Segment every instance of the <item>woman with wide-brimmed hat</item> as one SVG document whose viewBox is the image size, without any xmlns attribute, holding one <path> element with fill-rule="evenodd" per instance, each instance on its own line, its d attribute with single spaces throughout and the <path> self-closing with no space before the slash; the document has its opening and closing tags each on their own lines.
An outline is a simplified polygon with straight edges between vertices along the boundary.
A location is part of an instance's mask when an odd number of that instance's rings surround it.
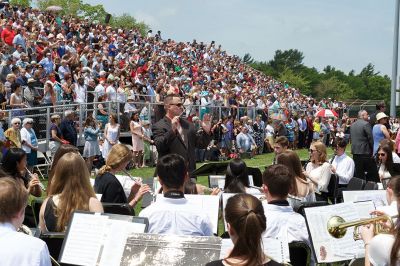
<svg viewBox="0 0 400 266">
<path fill-rule="evenodd" d="M 386 139 L 390 139 L 390 135 L 389 132 L 386 127 L 385 124 L 387 124 L 389 118 L 385 113 L 381 112 L 376 115 L 376 118 L 377 124 L 374 125 L 372 131 L 374 144 L 373 151 L 374 156 L 378 150 L 379 145 L 380 141 L 386 138 Z"/>
</svg>

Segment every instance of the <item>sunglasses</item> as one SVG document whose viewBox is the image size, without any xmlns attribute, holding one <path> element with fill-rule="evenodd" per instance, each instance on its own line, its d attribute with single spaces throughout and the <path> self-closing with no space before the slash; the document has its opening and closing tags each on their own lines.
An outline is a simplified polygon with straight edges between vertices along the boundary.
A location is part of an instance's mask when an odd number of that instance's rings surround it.
<svg viewBox="0 0 400 266">
<path fill-rule="evenodd" d="M 21 123 L 18 122 L 14 123 L 14 125 L 21 125 L 19 124 Z"/>
<path fill-rule="evenodd" d="M 184 105 L 182 103 L 178 103 L 176 104 L 170 104 L 178 107 L 182 107 Z"/>
<path fill-rule="evenodd" d="M 382 157 L 387 155 L 384 153 L 378 153 L 378 157 L 381 157 L 382 155 Z"/>
</svg>

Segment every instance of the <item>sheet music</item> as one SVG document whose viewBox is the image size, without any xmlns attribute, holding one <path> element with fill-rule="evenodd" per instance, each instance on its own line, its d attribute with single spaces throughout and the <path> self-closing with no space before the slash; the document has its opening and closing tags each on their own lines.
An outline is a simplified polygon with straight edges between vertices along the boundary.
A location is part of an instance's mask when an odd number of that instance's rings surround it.
<svg viewBox="0 0 400 266">
<path fill-rule="evenodd" d="M 262 238 L 263 246 L 263 250 L 265 254 L 274 260 L 280 263 L 289 262 L 290 262 L 289 247 L 288 243 L 279 239 L 267 238 Z M 225 258 L 232 249 L 234 245 L 231 239 L 222 239 L 220 258 L 221 259 Z"/>
<path fill-rule="evenodd" d="M 100 266 L 108 266 L 119 265 L 124 251 L 128 236 L 132 233 L 144 233 L 146 225 L 137 223 L 128 223 L 124 221 L 113 220 L 109 220 L 107 226 L 107 230 L 105 234 L 104 240 L 105 242 L 102 251 L 103 251 L 101 255 Z"/>
<path fill-rule="evenodd" d="M 223 175 L 210 175 L 209 178 L 209 187 L 212 188 L 218 187 L 219 188 L 223 190 L 224 189 L 225 181 L 225 176 Z"/>
<path fill-rule="evenodd" d="M 127 221 L 110 219 L 107 215 L 94 214 L 90 213 L 74 213 L 72 221 L 66 239 L 65 245 L 60 262 L 69 264 L 80 265 L 95 265 L 108 266 L 119 265 L 120 263 L 128 236 L 133 233 L 143 233 L 147 224 L 129 222 Z"/>
<path fill-rule="evenodd" d="M 62 255 L 62 262 L 64 263 L 80 265 L 86 265 L 91 266 L 97 263 L 101 247 L 106 224 L 106 220 L 108 220 L 108 216 L 100 215 L 88 215 L 80 213 L 75 213 L 68 234 L 68 241 L 66 241 Z"/>
<path fill-rule="evenodd" d="M 330 235 L 327 230 L 327 224 L 329 219 L 333 216 L 340 216 L 346 221 L 351 221 L 358 220 L 361 218 L 368 218 L 371 211 L 375 209 L 374 205 L 372 201 L 366 201 L 368 202 L 352 203 L 344 203 L 333 205 L 318 207 L 306 208 L 305 210 L 308 226 L 311 236 L 315 253 L 318 263 L 326 263 L 354 259 L 360 254 L 363 254 L 364 249 L 363 240 L 354 241 L 353 236 L 354 227 L 348 228 L 346 234 L 343 238 L 337 239 Z"/>
<path fill-rule="evenodd" d="M 212 188 L 218 187 L 219 188 L 223 190 L 225 185 L 225 176 L 223 175 L 210 175 L 209 178 L 209 187 Z M 253 176 L 251 175 L 248 176 L 249 186 L 254 186 L 254 183 Z"/>
<path fill-rule="evenodd" d="M 352 202 L 365 201 L 369 201 L 369 200 L 373 201 L 376 207 L 383 206 L 387 206 L 388 204 L 386 196 L 386 190 L 371 190 L 369 191 L 343 191 L 343 198 L 344 202 Z"/>
<path fill-rule="evenodd" d="M 130 176 L 122 175 L 115 175 L 118 180 L 121 184 L 123 188 L 127 198 L 129 197 L 131 190 L 132 187 L 135 183 L 136 182 L 129 177 Z"/>
<path fill-rule="evenodd" d="M 227 202 L 228 199 L 233 196 L 237 194 L 235 193 L 223 193 L 222 196 L 222 207 L 223 215 L 225 230 L 227 229 L 227 226 L 225 218 L 225 209 Z M 254 196 L 258 198 L 259 200 L 263 201 L 265 200 L 266 202 L 265 196 L 262 194 L 252 194 L 252 196 Z"/>
</svg>

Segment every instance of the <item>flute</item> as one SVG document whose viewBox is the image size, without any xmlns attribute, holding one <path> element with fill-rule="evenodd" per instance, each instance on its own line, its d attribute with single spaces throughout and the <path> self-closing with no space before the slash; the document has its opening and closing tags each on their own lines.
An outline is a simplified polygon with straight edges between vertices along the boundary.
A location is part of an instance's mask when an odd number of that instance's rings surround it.
<svg viewBox="0 0 400 266">
<path fill-rule="evenodd" d="M 46 191 L 44 184 L 40 182 L 40 181 L 39 179 L 39 184 L 38 184 L 42 191 Z M 33 175 L 33 173 L 28 170 L 30 169 L 26 168 L 25 168 L 30 177 L 29 180 L 30 181 L 32 179 Z"/>
<path fill-rule="evenodd" d="M 142 183 L 142 179 L 139 177 L 133 177 L 133 176 L 129 174 L 129 172 L 124 169 L 122 171 L 130 178 L 137 183 L 141 184 Z"/>
</svg>

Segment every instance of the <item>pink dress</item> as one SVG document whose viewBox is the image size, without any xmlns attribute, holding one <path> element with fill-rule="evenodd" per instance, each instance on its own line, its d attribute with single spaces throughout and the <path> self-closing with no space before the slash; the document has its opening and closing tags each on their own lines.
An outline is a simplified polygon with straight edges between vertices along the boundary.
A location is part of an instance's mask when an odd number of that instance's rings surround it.
<svg viewBox="0 0 400 266">
<path fill-rule="evenodd" d="M 130 121 L 133 128 L 133 132 L 136 133 L 136 134 L 133 134 L 132 132 L 132 150 L 135 151 L 143 151 L 144 149 L 144 142 L 142 138 L 140 136 L 143 134 L 142 129 L 142 128 L 139 122 Z"/>
</svg>

